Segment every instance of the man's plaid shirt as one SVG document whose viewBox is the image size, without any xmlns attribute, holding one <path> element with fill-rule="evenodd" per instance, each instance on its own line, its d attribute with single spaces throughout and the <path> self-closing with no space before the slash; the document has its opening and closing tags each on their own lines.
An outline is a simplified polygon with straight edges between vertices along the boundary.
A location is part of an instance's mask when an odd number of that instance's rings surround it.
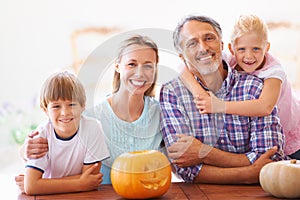
<svg viewBox="0 0 300 200">
<path fill-rule="evenodd" d="M 169 146 L 177 140 L 176 134 L 184 134 L 193 136 L 204 143 L 224 151 L 234 153 L 245 154 L 252 164 L 257 159 L 265 152 L 273 146 L 278 146 L 278 153 L 274 156 L 273 160 L 280 160 L 284 157 L 282 149 L 284 141 L 283 133 L 277 113 L 276 107 L 271 114 L 265 117 L 249 117 L 226 114 L 219 113 L 213 114 L 200 114 L 193 100 L 193 96 L 183 84 L 179 78 L 175 78 L 162 86 L 160 93 L 161 118 L 161 128 L 166 146 Z M 215 95 L 219 98 L 226 101 L 237 101 L 250 100 L 259 98 L 264 83 L 259 79 L 253 76 L 239 73 L 235 70 L 228 68 L 225 62 L 223 62 L 228 74 L 219 91 Z M 192 182 L 201 169 L 202 164 L 184 168 L 180 168 L 175 165 L 176 172 L 187 182 Z"/>
</svg>

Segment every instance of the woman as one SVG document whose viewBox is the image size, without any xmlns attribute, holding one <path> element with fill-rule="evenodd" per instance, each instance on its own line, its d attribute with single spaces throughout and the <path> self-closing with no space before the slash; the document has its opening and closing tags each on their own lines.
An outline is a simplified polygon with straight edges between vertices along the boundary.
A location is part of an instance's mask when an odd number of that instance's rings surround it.
<svg viewBox="0 0 300 200">
<path fill-rule="evenodd" d="M 115 64 L 115 71 L 113 81 L 113 93 L 92 110 L 86 111 L 86 115 L 91 116 L 101 121 L 105 136 L 106 143 L 110 153 L 110 158 L 103 161 L 101 171 L 103 174 L 103 180 L 102 184 L 110 184 L 110 170 L 114 159 L 122 153 L 139 150 L 154 149 L 163 151 L 163 141 L 159 126 L 160 109 L 159 104 L 152 96 L 157 76 L 157 65 L 159 58 L 157 45 L 149 38 L 145 36 L 137 35 L 125 40 L 119 50 Z M 29 139 L 26 145 L 26 154 L 28 158 L 37 158 L 37 156 L 43 156 L 47 150 L 46 145 L 40 143 L 41 139 Z M 20 181 L 16 180 L 17 185 Z"/>
<path fill-rule="evenodd" d="M 115 63 L 115 69 L 113 81 L 113 92 L 109 97 L 94 108 L 92 112 L 87 112 L 87 115 L 94 117 L 101 121 L 106 138 L 106 142 L 110 153 L 110 158 L 103 161 L 103 165 L 101 171 L 103 174 L 103 180 L 102 184 L 110 184 L 110 171 L 112 164 L 116 157 L 125 152 L 149 149 L 162 149 L 162 136 L 159 129 L 159 121 L 160 113 L 159 104 L 154 98 L 150 96 L 153 92 L 157 75 L 158 51 L 157 45 L 148 37 L 137 35 L 125 40 L 119 50 Z"/>
</svg>

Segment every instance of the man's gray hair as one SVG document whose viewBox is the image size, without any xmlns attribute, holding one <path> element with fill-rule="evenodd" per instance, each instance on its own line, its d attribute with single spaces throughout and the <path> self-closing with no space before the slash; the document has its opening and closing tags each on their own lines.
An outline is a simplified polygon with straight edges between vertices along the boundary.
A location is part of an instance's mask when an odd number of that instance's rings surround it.
<svg viewBox="0 0 300 200">
<path fill-rule="evenodd" d="M 188 22 L 193 20 L 210 24 L 214 29 L 216 31 L 220 38 L 222 38 L 222 30 L 218 22 L 211 18 L 206 16 L 189 15 L 185 17 L 178 23 L 178 24 L 173 33 L 173 40 L 175 49 L 180 53 L 182 52 L 181 45 L 180 47 L 181 38 L 180 33 L 184 24 Z"/>
</svg>

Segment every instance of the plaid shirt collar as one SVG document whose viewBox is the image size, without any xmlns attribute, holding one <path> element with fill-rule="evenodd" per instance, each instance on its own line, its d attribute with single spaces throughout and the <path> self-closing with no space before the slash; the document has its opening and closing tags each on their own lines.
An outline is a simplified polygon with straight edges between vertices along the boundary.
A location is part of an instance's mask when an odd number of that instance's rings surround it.
<svg viewBox="0 0 300 200">
<path fill-rule="evenodd" d="M 227 71 L 227 76 L 223 82 L 221 88 L 215 93 L 218 94 L 224 94 L 224 93 L 226 94 L 228 90 L 228 86 L 230 86 L 232 81 L 235 80 L 231 77 L 234 76 L 233 70 L 230 68 L 228 63 L 224 60 L 222 60 L 223 65 L 223 69 Z M 195 77 L 195 78 L 200 85 L 207 91 L 210 91 L 208 87 L 203 84 L 201 80 L 196 76 Z"/>
</svg>

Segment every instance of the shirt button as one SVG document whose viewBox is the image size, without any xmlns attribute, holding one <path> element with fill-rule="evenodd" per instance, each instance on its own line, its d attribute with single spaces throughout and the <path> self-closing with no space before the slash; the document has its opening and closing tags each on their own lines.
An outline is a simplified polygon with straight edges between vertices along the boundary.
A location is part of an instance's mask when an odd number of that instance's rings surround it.
<svg viewBox="0 0 300 200">
<path fill-rule="evenodd" d="M 222 138 L 221 143 L 224 144 L 224 140 Z"/>
</svg>

